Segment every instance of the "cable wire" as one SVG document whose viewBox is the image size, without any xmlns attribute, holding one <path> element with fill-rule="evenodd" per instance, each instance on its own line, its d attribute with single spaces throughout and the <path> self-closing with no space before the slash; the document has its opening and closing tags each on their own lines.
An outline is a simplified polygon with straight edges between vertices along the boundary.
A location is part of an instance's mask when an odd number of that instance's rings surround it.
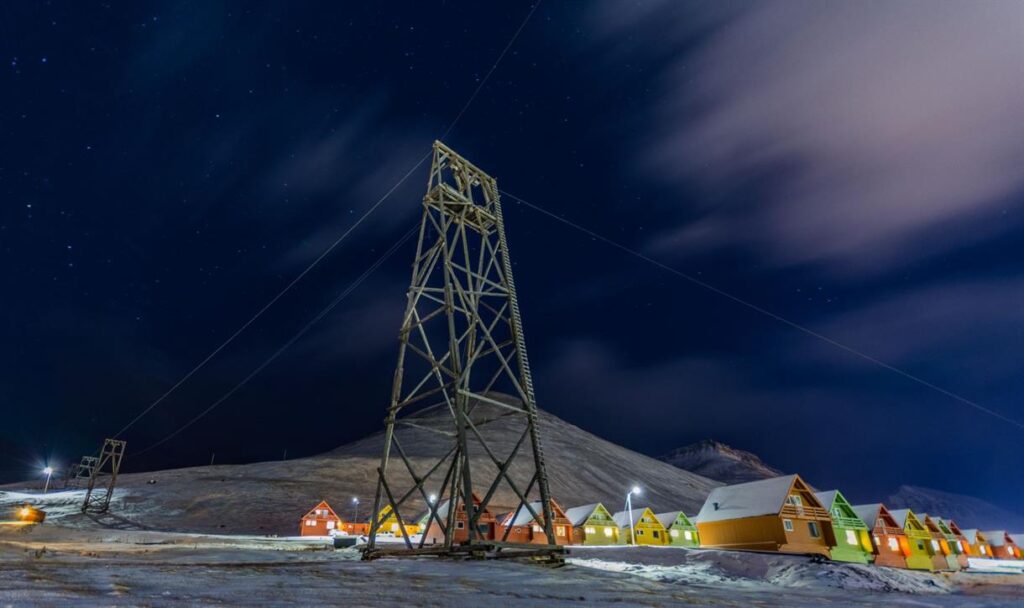
<svg viewBox="0 0 1024 608">
<path fill-rule="evenodd" d="M 862 359 L 935 391 L 956 401 L 1023 429 L 1024 424 L 979 404 L 969 399 L 831 338 L 781 316 L 691 275 L 678 270 L 646 255 L 542 208 L 504 190 L 500 190 L 501 194 L 529 208 L 579 231 L 597 240 L 631 255 L 738 304 Z"/>
<path fill-rule="evenodd" d="M 236 331 L 154 401 L 117 432 L 113 437 L 118 438 L 173 393 L 218 354 L 231 343 L 298 283 L 373 213 L 377 210 L 390 195 L 399 187 L 432 155 L 429 151 L 411 168 L 375 203 L 368 209 L 326 249 Z M 461 109 L 442 134 L 441 140 L 449 135 L 464 115 L 528 23 L 542 1 L 538 0 L 531 8 L 504 48 Z"/>
<path fill-rule="evenodd" d="M 418 223 L 406 233 L 352 283 L 339 293 L 340 294 L 271 355 L 244 378 L 205 409 L 174 431 L 158 441 L 139 451 L 135 452 L 135 456 L 139 456 L 169 441 L 193 425 L 231 397 L 307 333 L 314 325 L 320 321 L 362 284 L 366 279 L 401 247 L 411 236 L 417 232 L 419 227 Z"/>
</svg>

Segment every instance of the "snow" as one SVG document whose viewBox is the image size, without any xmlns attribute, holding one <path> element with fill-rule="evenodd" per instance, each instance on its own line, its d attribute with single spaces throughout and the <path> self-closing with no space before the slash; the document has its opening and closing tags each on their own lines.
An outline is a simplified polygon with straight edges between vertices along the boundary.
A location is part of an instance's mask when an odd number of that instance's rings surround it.
<svg viewBox="0 0 1024 608">
<path fill-rule="evenodd" d="M 696 519 L 697 522 L 713 522 L 748 517 L 778 514 L 796 477 L 794 474 L 775 478 L 716 488 L 708 496 Z"/>
<path fill-rule="evenodd" d="M 983 531 L 982 533 L 991 545 L 995 547 L 999 547 L 1007 544 L 1007 532 L 1004 530 L 989 530 L 987 531 Z"/>
<path fill-rule="evenodd" d="M 594 503 L 566 509 L 565 512 L 566 517 L 574 527 L 577 527 L 583 525 L 597 507 L 599 503 Z"/>
</svg>

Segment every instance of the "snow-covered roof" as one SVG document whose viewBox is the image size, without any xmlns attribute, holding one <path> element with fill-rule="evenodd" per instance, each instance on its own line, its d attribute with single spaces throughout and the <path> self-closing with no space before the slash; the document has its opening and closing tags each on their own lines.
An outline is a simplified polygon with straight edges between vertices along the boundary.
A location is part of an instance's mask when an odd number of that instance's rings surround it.
<svg viewBox="0 0 1024 608">
<path fill-rule="evenodd" d="M 830 510 L 835 499 L 838 494 L 838 490 L 832 490 L 830 491 L 816 492 L 815 495 L 825 508 Z"/>
<path fill-rule="evenodd" d="M 869 528 L 874 529 L 882 507 L 881 503 L 874 503 L 872 504 L 856 505 L 852 506 L 854 512 Z"/>
<path fill-rule="evenodd" d="M 593 504 L 584 505 L 571 508 L 565 511 L 566 516 L 574 527 L 580 526 L 591 516 L 594 511 L 601 503 L 591 503 Z"/>
<path fill-rule="evenodd" d="M 676 520 L 683 511 L 674 511 L 663 513 L 655 514 L 655 516 L 663 526 L 667 529 L 674 525 Z"/>
<path fill-rule="evenodd" d="M 629 511 L 621 511 L 614 514 L 613 517 L 616 523 L 620 528 L 632 525 L 635 526 L 649 508 L 641 506 L 642 507 L 633 507 L 632 512 L 632 520 L 630 522 Z"/>
<path fill-rule="evenodd" d="M 979 533 L 979 529 L 964 529 L 961 531 L 970 544 L 975 544 L 979 541 L 977 537 Z M 981 534 L 984 535 L 983 531 Z"/>
<path fill-rule="evenodd" d="M 898 525 L 902 528 L 906 528 L 908 519 L 911 512 L 910 509 L 897 509 L 893 510 L 890 510 L 890 513 L 896 521 Z"/>
<path fill-rule="evenodd" d="M 521 526 L 533 523 L 534 519 L 529 510 L 525 505 L 521 505 L 516 512 L 511 512 L 502 517 L 504 526 Z M 543 517 L 543 508 L 540 500 L 529 503 L 534 512 L 536 512 L 538 516 Z M 514 513 L 515 517 L 511 522 L 508 521 Z"/>
<path fill-rule="evenodd" d="M 766 515 L 774 515 L 779 513 L 797 475 L 788 475 L 780 477 L 715 488 L 708 497 L 696 518 L 696 522 L 703 523 Z"/>
<path fill-rule="evenodd" d="M 1006 538 L 1007 534 L 1005 530 L 993 530 L 989 531 L 983 531 L 982 533 L 987 539 L 992 546 L 999 547 L 1006 544 Z"/>
<path fill-rule="evenodd" d="M 1010 533 L 1010 537 L 1014 544 L 1020 547 L 1024 547 L 1024 533 Z"/>
</svg>

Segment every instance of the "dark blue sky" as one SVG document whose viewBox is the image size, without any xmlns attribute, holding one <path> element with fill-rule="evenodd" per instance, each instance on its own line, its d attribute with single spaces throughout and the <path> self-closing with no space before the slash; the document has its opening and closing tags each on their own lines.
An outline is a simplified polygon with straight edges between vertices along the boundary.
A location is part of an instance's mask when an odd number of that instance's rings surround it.
<svg viewBox="0 0 1024 608">
<path fill-rule="evenodd" d="M 1024 62 L 1019 43 L 1020 4 L 842 3 L 727 4 L 668 2 L 544 3 L 445 141 L 495 176 L 503 189 L 736 295 L 1015 420 L 1024 419 L 1020 362 L 1024 347 L 1024 172 Z M 404 175 L 452 122 L 531 8 L 529 3 L 229 3 L 197 2 L 7 3 L 0 11 L 0 323 L 1 480 L 23 478 L 48 457 L 62 466 L 95 447 L 158 397 L 279 291 Z M 540 406 L 615 442 L 654 455 L 708 436 L 742 447 L 823 487 L 839 486 L 854 500 L 880 499 L 901 482 L 972 494 L 1012 507 L 1024 500 L 1020 428 L 821 342 L 508 201 L 506 219 Z M 132 457 L 213 402 L 271 354 L 416 222 L 427 175 L 423 166 L 312 272 L 238 339 L 127 433 L 130 470 L 218 462 L 238 462 L 314 454 L 380 429 L 388 396 L 413 244 L 409 243 L 295 346 L 213 413 L 159 449 Z"/>
</svg>

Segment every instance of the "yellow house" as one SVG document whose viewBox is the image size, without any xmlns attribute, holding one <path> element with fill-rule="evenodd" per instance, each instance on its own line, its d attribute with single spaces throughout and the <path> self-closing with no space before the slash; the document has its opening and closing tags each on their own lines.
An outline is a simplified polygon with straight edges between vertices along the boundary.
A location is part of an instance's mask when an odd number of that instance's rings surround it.
<svg viewBox="0 0 1024 608">
<path fill-rule="evenodd" d="M 380 522 L 378 530 L 378 534 L 392 534 L 397 537 L 403 537 L 397 516 L 394 514 L 390 505 L 385 505 L 381 510 L 376 520 Z M 419 534 L 421 530 L 421 526 L 415 522 L 405 522 L 405 531 L 407 535 L 411 536 L 415 534 Z M 372 528 L 374 520 L 370 520 L 370 527 Z"/>
<path fill-rule="evenodd" d="M 619 528 L 619 544 L 632 544 L 634 538 L 637 545 L 665 545 L 669 543 L 668 535 L 664 526 L 650 509 L 645 507 L 632 508 L 632 521 L 628 510 L 616 513 L 613 517 Z"/>
</svg>

